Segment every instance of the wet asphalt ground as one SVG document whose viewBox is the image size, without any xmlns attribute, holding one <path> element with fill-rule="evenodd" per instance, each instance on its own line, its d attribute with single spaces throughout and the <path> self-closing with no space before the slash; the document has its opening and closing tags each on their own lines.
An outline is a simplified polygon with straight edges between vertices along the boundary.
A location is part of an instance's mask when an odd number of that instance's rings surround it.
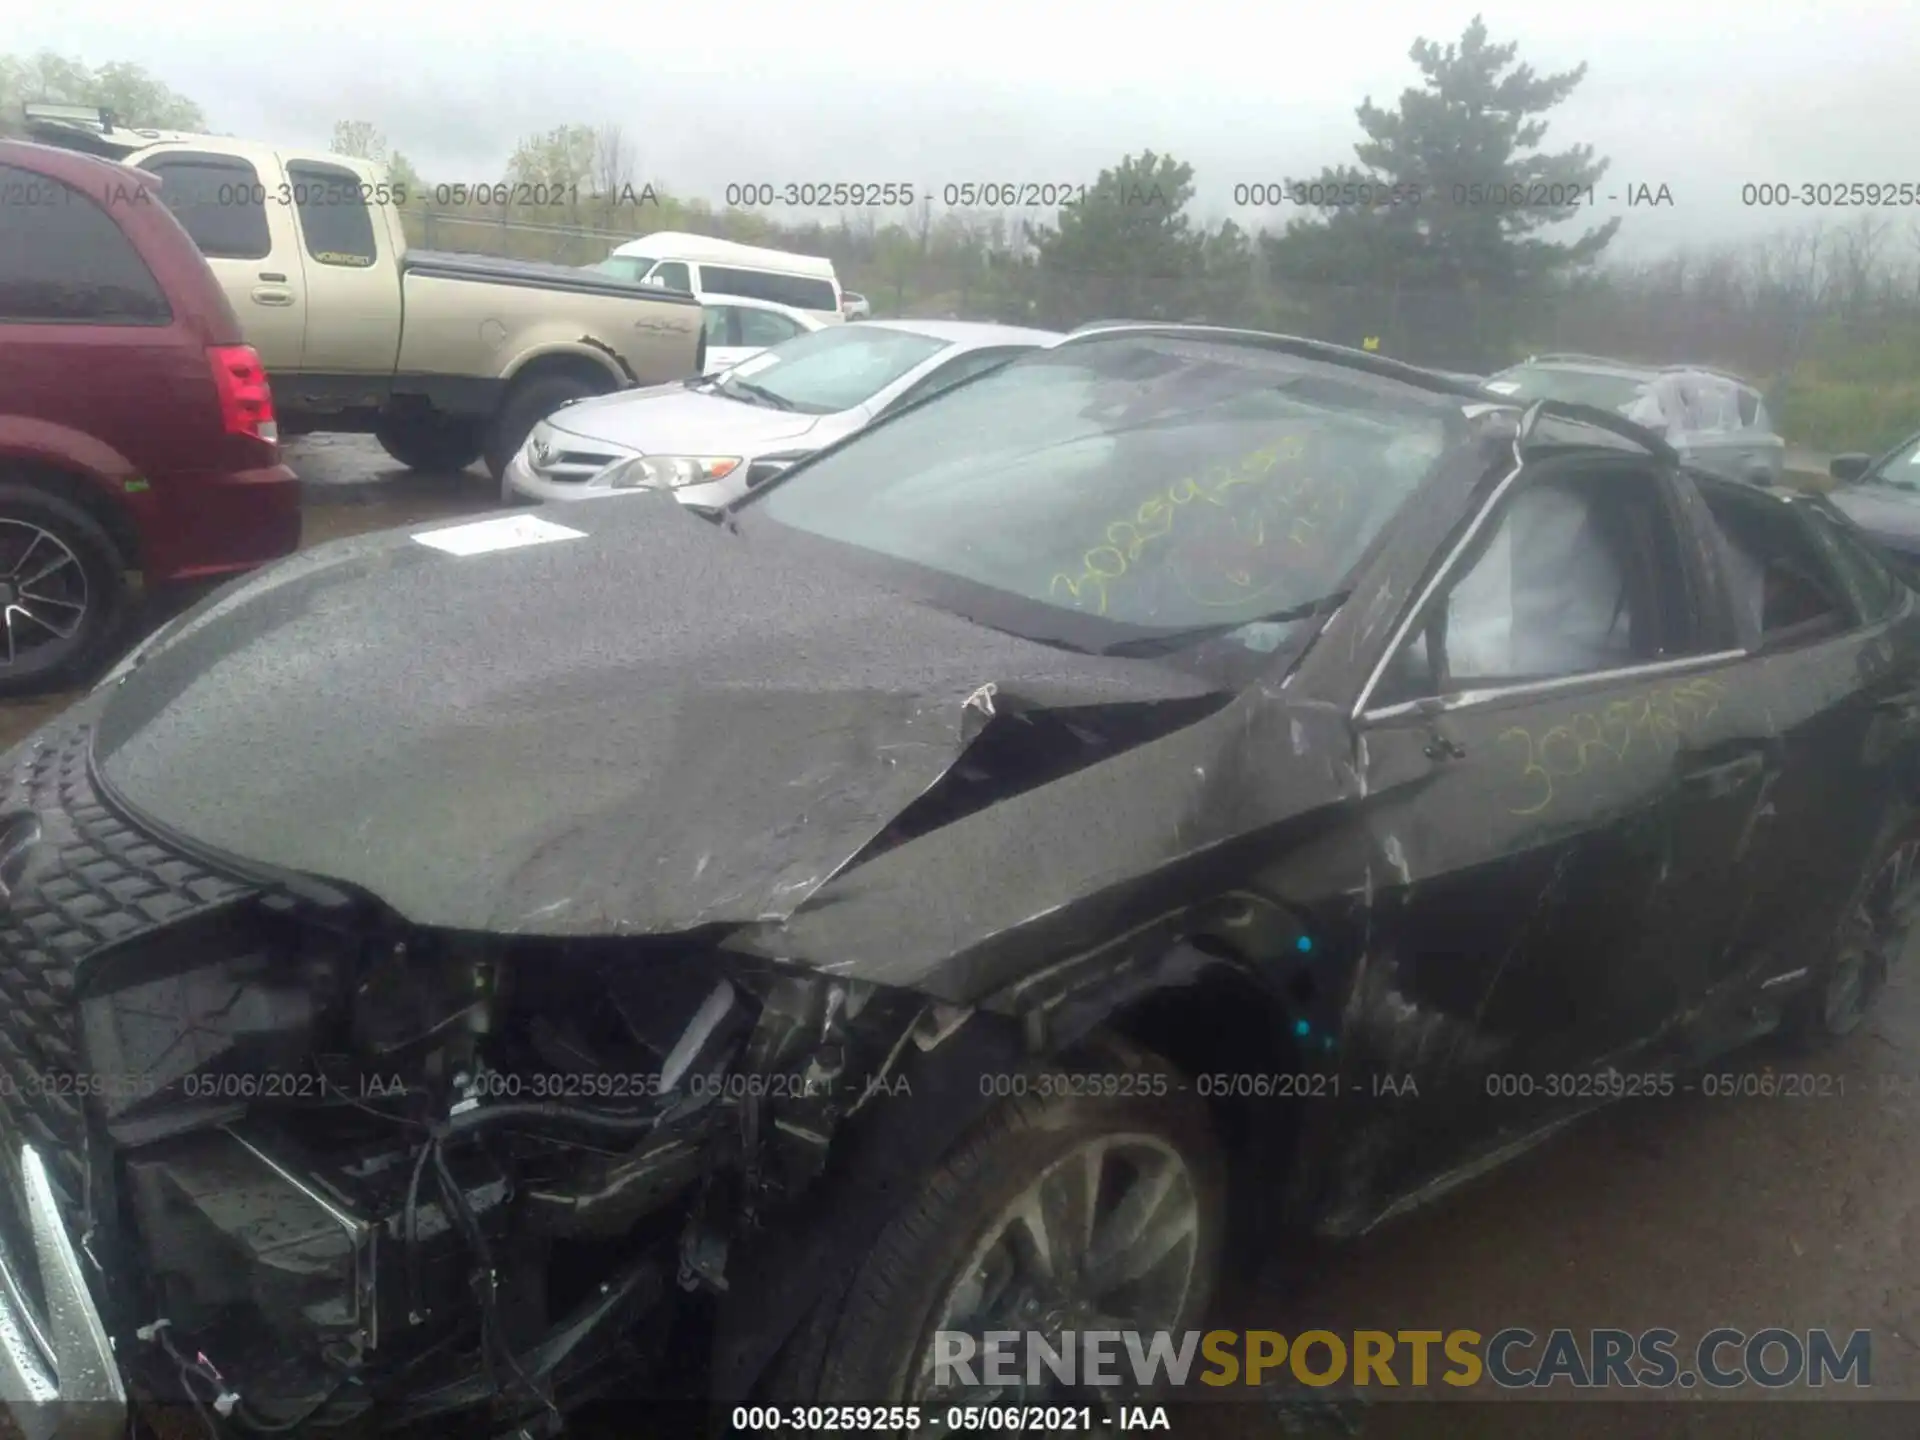
<svg viewBox="0 0 1920 1440">
<path fill-rule="evenodd" d="M 1172 1434 L 1210 1437 L 1349 1434 L 1365 1436 L 1920 1436 L 1920 1040 L 1920 956 L 1896 974 L 1875 1015 L 1835 1051 L 1810 1058 L 1763 1046 L 1717 1069 L 1730 1096 L 1708 1096 L 1702 1083 L 1671 1098 L 1630 1101 L 1598 1113 L 1502 1170 L 1372 1235 L 1273 1264 L 1250 1300 L 1217 1323 L 1279 1332 L 1432 1329 L 1674 1329 L 1683 1359 L 1698 1336 L 1718 1326 L 1872 1332 L 1871 1389 L 1610 1392 L 1611 1405 L 1575 1397 L 1566 1383 L 1524 1399 L 1429 1386 L 1416 1404 L 1401 1362 L 1399 1391 L 1375 1390 L 1363 1405 L 1337 1386 L 1176 1411 Z M 460 475 L 407 475 L 364 438 L 323 436 L 292 443 L 287 453 L 308 488 L 307 543 L 393 526 L 458 517 L 497 508 L 496 491 L 479 467 Z M 74 697 L 0 704 L 0 744 L 10 745 Z M 166 605 L 150 605 L 131 639 L 166 617 Z M 653 1433 L 641 1415 L 610 1432 Z M 1786 1075 L 1818 1077 L 1782 1096 Z"/>
</svg>

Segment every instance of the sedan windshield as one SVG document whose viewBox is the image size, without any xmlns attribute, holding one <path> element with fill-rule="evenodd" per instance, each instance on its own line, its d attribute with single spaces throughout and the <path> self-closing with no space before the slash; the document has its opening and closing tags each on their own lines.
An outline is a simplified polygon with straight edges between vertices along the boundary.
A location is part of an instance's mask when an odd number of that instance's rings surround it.
<svg viewBox="0 0 1920 1440">
<path fill-rule="evenodd" d="M 1861 477 L 1863 483 L 1882 485 L 1909 491 L 1920 490 L 1920 436 L 1916 436 L 1890 454 L 1878 465 Z"/>
<path fill-rule="evenodd" d="M 750 508 L 760 518 L 991 591 L 1027 618 L 1018 633 L 1056 639 L 1065 628 L 1100 633 L 1100 648 L 1135 646 L 1144 635 L 1228 635 L 1252 649 L 1272 649 L 1258 634 L 1291 622 L 1338 590 L 1363 550 L 1441 458 L 1459 403 L 1326 363 L 1195 337 L 1129 335 L 1097 338 L 1026 357 L 882 424 L 799 469 Z"/>
<path fill-rule="evenodd" d="M 716 386 L 721 394 L 809 414 L 836 414 L 861 405 L 930 358 L 949 347 L 950 341 L 882 326 L 838 326 L 797 336 L 727 370 Z"/>
<path fill-rule="evenodd" d="M 1610 372 L 1543 366 L 1518 366 L 1495 375 L 1486 382 L 1485 388 L 1520 401 L 1553 400 L 1619 411 L 1634 403 L 1642 393 L 1646 382 L 1637 376 Z"/>
</svg>

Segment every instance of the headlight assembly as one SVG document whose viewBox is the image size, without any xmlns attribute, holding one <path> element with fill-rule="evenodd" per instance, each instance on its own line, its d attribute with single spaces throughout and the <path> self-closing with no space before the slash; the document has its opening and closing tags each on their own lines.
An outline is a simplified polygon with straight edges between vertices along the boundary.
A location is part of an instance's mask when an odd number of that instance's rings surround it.
<svg viewBox="0 0 1920 1440">
<path fill-rule="evenodd" d="M 648 455 L 621 462 L 607 471 L 607 485 L 615 490 L 645 488 L 674 489 L 717 481 L 732 473 L 743 462 L 738 456 L 682 456 Z"/>
</svg>

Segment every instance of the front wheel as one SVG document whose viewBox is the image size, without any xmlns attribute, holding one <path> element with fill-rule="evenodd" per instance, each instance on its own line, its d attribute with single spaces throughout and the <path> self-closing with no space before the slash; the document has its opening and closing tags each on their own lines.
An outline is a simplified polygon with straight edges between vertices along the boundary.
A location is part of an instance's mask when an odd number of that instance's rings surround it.
<svg viewBox="0 0 1920 1440">
<path fill-rule="evenodd" d="M 58 688 L 84 679 L 118 634 L 126 593 L 123 556 L 105 530 L 77 504 L 30 485 L 0 482 L 0 696 L 20 696 Z"/>
<path fill-rule="evenodd" d="M 768 1388 L 776 1403 L 917 1404 L 937 1432 L 949 1405 L 1046 1404 L 1103 1408 L 1122 1396 L 1098 1385 L 1025 1385 L 1028 1335 L 1085 1358 L 1083 1336 L 1090 1331 L 1174 1332 L 1195 1329 L 1213 1296 L 1227 1215 L 1225 1167 L 1206 1110 L 1155 1057 L 1115 1046 L 1119 1064 L 1102 1054 L 1100 1066 L 1150 1081 L 1119 1097 L 1061 1087 L 1008 1100 L 990 1112 L 922 1183 L 841 1290 L 822 1302 L 790 1342 Z M 1011 1385 L 989 1381 L 985 1336 L 994 1331 L 1020 1332 L 1011 1363 L 1023 1382 Z M 1134 1388 L 1126 1352 L 1110 1347 L 1126 1389 Z"/>
<path fill-rule="evenodd" d="M 604 392 L 607 387 L 597 387 L 582 379 L 563 375 L 532 377 L 515 385 L 492 422 L 485 446 L 485 459 L 490 474 L 497 484 L 502 480 L 508 465 L 536 424 L 568 402 Z"/>
</svg>

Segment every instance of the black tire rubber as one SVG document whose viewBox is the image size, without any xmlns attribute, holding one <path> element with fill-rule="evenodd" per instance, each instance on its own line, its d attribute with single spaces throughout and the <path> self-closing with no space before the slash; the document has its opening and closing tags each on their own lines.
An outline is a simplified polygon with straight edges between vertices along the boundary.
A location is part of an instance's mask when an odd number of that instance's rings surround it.
<svg viewBox="0 0 1920 1440">
<path fill-rule="evenodd" d="M 496 483 L 500 482 L 509 463 L 535 425 L 569 401 L 607 392 L 613 388 L 611 384 L 598 387 L 579 377 L 565 375 L 534 376 L 518 383 L 511 390 L 488 428 L 484 450 L 487 469 Z"/>
<path fill-rule="evenodd" d="M 422 471 L 461 471 L 482 456 L 482 424 L 476 419 L 426 411 L 381 415 L 375 423 L 374 436 L 388 455 L 407 468 Z"/>
<path fill-rule="evenodd" d="M 1863 947 L 1854 916 L 1858 905 L 1900 847 L 1920 842 L 1920 817 L 1905 815 L 1897 818 L 1877 840 L 1857 889 L 1850 895 L 1829 954 L 1823 957 L 1809 984 L 1793 1000 L 1784 1016 L 1780 1034 L 1791 1049 L 1811 1054 L 1838 1045 L 1858 1029 L 1885 988 L 1891 966 L 1901 957 L 1874 954 L 1865 958 L 1857 1003 L 1837 1023 L 1828 999 L 1850 955 L 1858 955 Z M 1904 939 L 1897 947 L 1902 951 L 1908 947 Z"/>
<path fill-rule="evenodd" d="M 1167 1074 L 1170 1082 L 1166 1096 L 1023 1096 L 998 1104 L 955 1146 L 883 1229 L 865 1259 L 815 1305 L 785 1345 L 759 1388 L 768 1404 L 901 1404 L 906 1373 L 933 1309 L 985 1225 L 1071 1143 L 1101 1133 L 1147 1131 L 1171 1143 L 1187 1162 L 1203 1214 L 1196 1289 L 1179 1329 L 1196 1328 L 1206 1312 L 1217 1279 L 1227 1219 L 1227 1172 L 1205 1104 L 1180 1087 L 1185 1081 L 1158 1057 L 1110 1037 L 1073 1063 L 1049 1068 Z"/>
<path fill-rule="evenodd" d="M 0 520 L 22 520 L 49 532 L 71 551 L 86 580 L 86 609 L 74 634 L 28 651 L 19 665 L 7 662 L 4 640 L 0 638 L 0 697 L 24 696 L 61 688 L 88 678 L 109 656 L 121 634 L 127 597 L 126 558 L 102 526 L 78 504 L 37 486 L 0 480 Z"/>
</svg>

